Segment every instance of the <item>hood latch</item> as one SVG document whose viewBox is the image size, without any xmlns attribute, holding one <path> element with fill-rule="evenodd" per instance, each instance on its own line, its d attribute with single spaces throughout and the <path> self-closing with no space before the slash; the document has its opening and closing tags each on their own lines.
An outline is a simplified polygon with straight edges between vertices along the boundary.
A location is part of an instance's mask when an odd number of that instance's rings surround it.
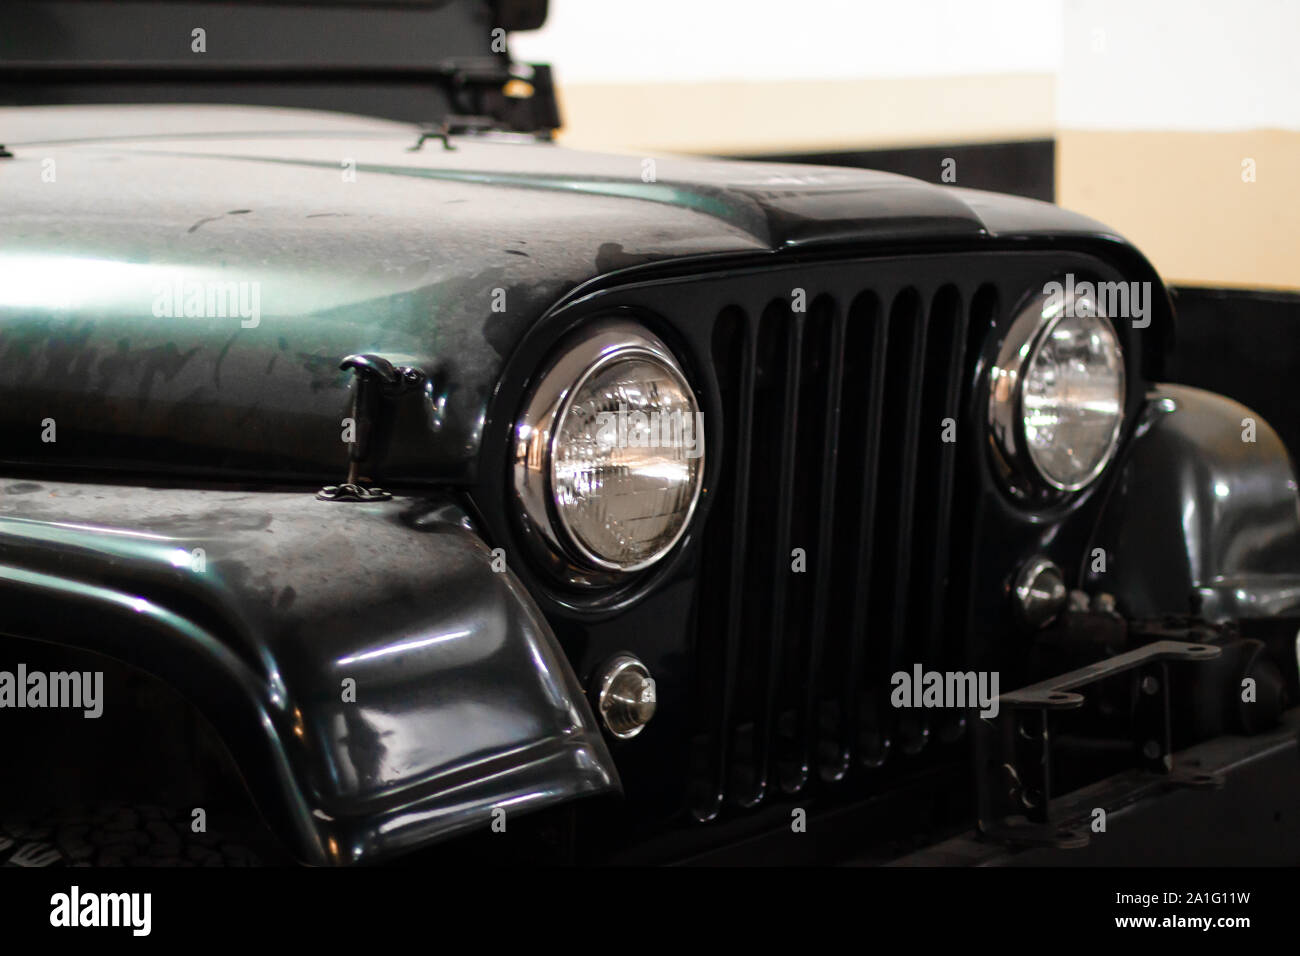
<svg viewBox="0 0 1300 956">
<path fill-rule="evenodd" d="M 340 369 L 353 371 L 355 376 L 352 405 L 353 430 L 348 448 L 348 472 L 343 484 L 323 487 L 317 494 L 317 499 L 331 501 L 382 501 L 391 499 L 393 494 L 379 486 L 361 484 L 361 468 L 366 465 L 371 472 L 378 465 L 386 450 L 392 424 L 394 399 L 422 387 L 428 380 L 427 374 L 417 368 L 396 365 L 384 357 L 374 354 L 355 354 L 345 357 L 340 364 Z"/>
</svg>

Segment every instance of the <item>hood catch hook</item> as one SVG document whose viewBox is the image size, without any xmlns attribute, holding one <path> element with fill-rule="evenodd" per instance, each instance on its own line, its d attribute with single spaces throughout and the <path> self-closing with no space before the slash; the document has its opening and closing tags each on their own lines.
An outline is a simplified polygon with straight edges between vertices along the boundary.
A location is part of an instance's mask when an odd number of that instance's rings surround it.
<svg viewBox="0 0 1300 956">
<path fill-rule="evenodd" d="M 417 368 L 396 365 L 382 356 L 374 354 L 356 354 L 345 357 L 340 364 L 340 369 L 353 371 L 356 379 L 352 400 L 353 438 L 348 447 L 348 471 L 344 483 L 324 487 L 315 496 L 321 501 L 386 501 L 393 497 L 385 488 L 361 483 L 360 469 L 363 464 L 375 465 L 382 457 L 392 424 L 392 403 L 398 397 L 422 387 L 428 380 L 427 374 Z"/>
</svg>

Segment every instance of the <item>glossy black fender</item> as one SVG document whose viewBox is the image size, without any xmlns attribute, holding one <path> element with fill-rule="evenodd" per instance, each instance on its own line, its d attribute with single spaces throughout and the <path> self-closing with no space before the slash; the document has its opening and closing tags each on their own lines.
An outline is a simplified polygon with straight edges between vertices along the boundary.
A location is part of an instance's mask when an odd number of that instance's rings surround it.
<svg viewBox="0 0 1300 956">
<path fill-rule="evenodd" d="M 1085 558 L 1084 575 L 1090 589 L 1114 593 L 1123 612 L 1131 617 L 1194 613 L 1216 620 L 1296 614 L 1300 607 L 1300 503 L 1294 471 L 1286 449 L 1273 428 L 1250 409 L 1220 395 L 1187 386 L 1159 385 L 1149 391 L 1140 422 Z M 1105 572 L 1098 571 L 1097 547 L 1105 551 Z"/>
<path fill-rule="evenodd" d="M 400 499 L 379 503 L 325 503 L 304 492 L 258 492 L 7 482 L 0 497 L 0 632 L 100 652 L 155 674 L 185 694 L 222 734 L 270 825 L 308 863 L 348 863 L 381 858 L 490 821 L 498 806 L 512 814 L 619 787 L 618 777 L 572 669 L 532 600 L 476 534 L 464 512 L 447 498 Z"/>
</svg>

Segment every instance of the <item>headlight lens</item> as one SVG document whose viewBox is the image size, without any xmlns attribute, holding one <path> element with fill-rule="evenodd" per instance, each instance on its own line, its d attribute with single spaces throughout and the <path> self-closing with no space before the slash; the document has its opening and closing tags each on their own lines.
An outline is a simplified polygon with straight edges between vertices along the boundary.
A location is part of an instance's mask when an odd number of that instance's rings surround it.
<svg viewBox="0 0 1300 956">
<path fill-rule="evenodd" d="M 1116 334 L 1106 317 L 1092 316 L 1057 319 L 1048 329 L 1029 360 L 1022 391 L 1022 413 L 1026 447 L 1035 466 L 1050 484 L 1064 490 L 1076 490 L 1090 482 L 1104 468 L 1112 451 L 1122 417 L 1124 393 L 1124 373 L 1122 355 Z"/>
<path fill-rule="evenodd" d="M 702 489 L 705 440 L 697 401 L 674 358 L 659 340 L 632 323 L 616 322 L 600 324 L 570 347 L 542 377 L 517 428 L 515 480 L 527 521 L 553 553 L 591 571 L 631 572 L 650 566 L 668 553 L 686 531 Z"/>
<path fill-rule="evenodd" d="M 653 562 L 675 543 L 684 529 L 700 487 L 700 457 L 691 453 L 696 449 L 697 409 L 694 397 L 679 372 L 652 357 L 639 356 L 614 360 L 590 374 L 563 412 L 552 455 L 553 491 L 558 518 L 581 551 L 603 565 L 628 570 Z"/>
<path fill-rule="evenodd" d="M 1040 494 L 1081 490 L 1102 473 L 1114 454 L 1122 427 L 1126 389 L 1124 355 L 1114 327 L 1091 297 L 1072 293 L 1058 299 L 1036 298 L 1014 319 L 991 373 L 989 421 L 994 450 L 1013 491 L 1024 494 L 1037 488 Z"/>
</svg>

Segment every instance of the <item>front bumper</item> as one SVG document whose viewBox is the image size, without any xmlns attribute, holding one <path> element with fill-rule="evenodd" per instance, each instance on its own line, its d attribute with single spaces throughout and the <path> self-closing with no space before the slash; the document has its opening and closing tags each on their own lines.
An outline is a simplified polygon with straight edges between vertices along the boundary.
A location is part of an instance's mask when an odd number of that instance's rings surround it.
<svg viewBox="0 0 1300 956">
<path fill-rule="evenodd" d="M 1089 830 L 1088 844 L 1073 849 L 1008 847 L 971 833 L 949 839 L 898 859 L 895 866 L 1125 866 L 1300 865 L 1300 708 L 1292 708 L 1277 729 L 1253 737 L 1222 736 L 1176 753 L 1175 763 L 1218 778 L 1222 786 L 1197 790 L 1175 784 L 1168 777 L 1135 768 L 1058 798 L 1052 809 L 1055 820 Z M 1093 832 L 1092 823 L 1097 808 L 1105 810 L 1106 831 Z"/>
</svg>

